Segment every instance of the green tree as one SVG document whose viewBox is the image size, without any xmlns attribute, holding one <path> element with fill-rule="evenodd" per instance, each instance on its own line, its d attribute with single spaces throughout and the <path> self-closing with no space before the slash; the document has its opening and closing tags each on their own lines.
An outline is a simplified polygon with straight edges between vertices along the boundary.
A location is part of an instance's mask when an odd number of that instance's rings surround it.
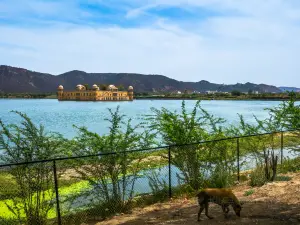
<svg viewBox="0 0 300 225">
<path fill-rule="evenodd" d="M 188 114 L 184 100 L 181 107 L 181 113 L 173 112 L 165 108 L 159 109 L 151 108 L 153 115 L 146 115 L 146 120 L 151 131 L 156 135 L 162 138 L 163 144 L 170 145 L 177 145 L 180 147 L 172 147 L 171 152 L 172 152 L 171 157 L 172 164 L 181 170 L 183 175 L 182 176 L 178 175 L 179 180 L 190 185 L 193 189 L 199 189 L 202 185 L 204 171 L 203 170 L 211 165 L 210 161 L 216 152 L 213 151 L 217 146 L 206 146 L 195 144 L 196 145 L 183 146 L 181 145 L 222 137 L 224 136 L 223 130 L 221 125 L 225 122 L 222 118 L 215 117 L 200 107 L 200 101 L 197 101 L 191 113 Z M 204 150 L 206 147 L 207 151 Z"/>
<path fill-rule="evenodd" d="M 127 151 L 140 148 L 149 148 L 153 143 L 153 136 L 146 131 L 140 132 L 136 131 L 143 126 L 140 124 L 133 126 L 131 124 L 131 119 L 125 121 L 125 115 L 120 114 L 119 107 L 114 112 L 109 108 L 110 118 L 105 119 L 110 123 L 108 135 L 101 135 L 89 131 L 84 127 L 77 127 L 79 133 L 74 140 L 73 151 L 78 155 L 103 154 L 112 152 L 116 154 L 109 154 L 102 157 L 90 157 L 82 160 L 78 160 L 75 165 L 75 169 L 79 175 L 79 178 L 88 182 L 92 188 L 88 195 L 93 194 L 94 198 L 91 207 L 100 208 L 99 214 L 104 215 L 116 212 L 123 212 L 130 208 L 131 203 L 134 196 L 134 187 L 139 171 L 143 168 L 141 164 L 144 154 L 139 152 L 127 153 Z"/>
<path fill-rule="evenodd" d="M 99 84 L 99 89 L 102 90 L 107 90 L 108 85 L 104 84 Z"/>
<path fill-rule="evenodd" d="M 125 89 L 123 85 L 122 84 L 118 86 L 118 90 L 121 91 L 125 91 Z"/>
<path fill-rule="evenodd" d="M 84 85 L 87 91 L 88 89 L 89 91 L 89 85 L 88 84 L 84 84 Z"/>
<path fill-rule="evenodd" d="M 264 179 L 267 181 L 274 181 L 277 175 L 277 171 L 278 155 L 275 154 L 276 146 L 276 138 L 279 138 L 273 132 L 284 130 L 291 130 L 300 128 L 300 106 L 295 104 L 295 96 L 294 92 L 289 94 L 290 98 L 289 101 L 284 101 L 278 106 L 271 108 L 267 108 L 264 110 L 268 111 L 269 116 L 265 119 L 261 120 L 254 116 L 256 123 L 252 124 L 246 123 L 242 115 L 239 115 L 240 119 L 239 126 L 233 126 L 229 129 L 233 135 L 249 135 L 263 133 L 271 133 L 273 134 L 260 136 L 241 139 L 241 145 L 243 145 L 245 153 L 249 154 L 256 159 L 258 166 L 262 166 L 264 169 Z M 298 141 L 295 141 L 295 144 L 291 144 L 290 148 L 295 151 L 298 151 L 298 147 L 293 145 L 297 145 Z M 295 134 L 299 134 L 297 133 L 291 135 L 294 139 Z M 288 136 L 285 138 L 290 139 Z"/>
<path fill-rule="evenodd" d="M 232 90 L 234 91 L 231 91 L 232 96 L 240 96 L 241 94 L 241 92 L 237 90 Z"/>
<path fill-rule="evenodd" d="M 20 224 L 33 225 L 42 225 L 46 224 L 49 211 L 54 207 L 55 202 L 48 199 L 54 199 L 53 184 L 53 171 L 52 166 L 47 163 L 36 163 L 32 164 L 27 164 L 11 167 L 7 167 L 7 172 L 11 175 L 12 179 L 15 183 L 15 192 L 11 200 L 5 203 L 8 208 L 18 219 Z M 46 134 L 42 125 L 38 127 L 34 125 L 34 124 L 27 115 L 19 112 L 14 112 L 21 117 L 22 121 L 20 125 L 14 124 L 7 125 L 0 119 L 0 159 L 6 164 L 12 163 L 27 162 L 52 158 L 60 156 L 64 151 L 63 143 L 65 141 L 60 134 L 54 133 Z"/>
</svg>

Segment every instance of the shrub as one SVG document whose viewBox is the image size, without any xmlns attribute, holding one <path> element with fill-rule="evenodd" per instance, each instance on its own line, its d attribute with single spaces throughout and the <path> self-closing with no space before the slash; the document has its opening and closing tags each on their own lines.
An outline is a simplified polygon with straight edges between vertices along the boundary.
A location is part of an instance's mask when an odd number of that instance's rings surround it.
<svg viewBox="0 0 300 225">
<path fill-rule="evenodd" d="M 213 171 L 210 177 L 209 182 L 209 186 L 212 188 L 227 188 L 233 185 L 234 183 L 234 178 L 232 173 L 229 168 L 227 168 L 223 165 L 217 165 Z"/>
<path fill-rule="evenodd" d="M 249 196 L 253 194 L 254 194 L 255 191 L 252 189 L 245 191 L 244 196 Z"/>
<path fill-rule="evenodd" d="M 291 179 L 291 177 L 285 176 L 277 176 L 275 180 L 276 181 L 290 181 Z"/>
<path fill-rule="evenodd" d="M 267 181 L 266 177 L 265 176 L 265 170 L 263 165 L 259 165 L 251 172 L 250 177 L 250 186 L 263 186 Z"/>
<path fill-rule="evenodd" d="M 284 160 L 282 164 L 278 165 L 279 168 L 278 169 L 280 173 L 282 173 L 295 172 L 300 171 L 300 157 L 296 157 L 298 158 L 290 159 L 288 158 Z"/>
<path fill-rule="evenodd" d="M 152 136 L 145 131 L 141 133 L 137 131 L 141 124 L 133 127 L 130 120 L 124 121 L 125 115 L 120 114 L 118 106 L 115 112 L 109 109 L 110 117 L 106 119 L 109 123 L 109 133 L 105 135 L 101 135 L 89 131 L 84 127 L 77 127 L 80 133 L 73 139 L 73 151 L 78 155 L 93 155 L 109 153 L 113 152 L 115 154 L 108 154 L 104 156 L 100 156 L 90 157 L 73 161 L 73 167 L 78 174 L 77 178 L 88 182 L 90 189 L 83 195 L 93 196 L 89 207 L 95 210 L 90 210 L 90 214 L 97 214 L 98 216 L 105 217 L 112 214 L 127 211 L 130 207 L 135 194 L 134 190 L 135 184 L 144 165 L 143 161 L 145 153 L 135 152 L 128 153 L 127 151 L 139 148 L 149 148 L 152 144 Z"/>
<path fill-rule="evenodd" d="M 11 180 L 1 185 L 8 185 L 6 188 L 10 190 L 3 194 L 11 198 L 10 201 L 5 201 L 5 204 L 11 213 L 14 214 L 21 224 L 32 225 L 41 225 L 46 224 L 48 214 L 53 207 L 55 202 L 48 199 L 54 199 L 53 184 L 53 173 L 52 164 L 46 163 L 36 163 L 32 164 L 26 164 L 18 166 L 14 166 L 6 167 L 6 177 Z M 52 134 L 46 133 L 43 126 L 37 127 L 26 114 L 16 112 L 23 120 L 20 125 L 14 124 L 5 125 L 0 119 L 0 153 L 1 151 L 0 159 L 7 164 L 11 163 L 28 162 L 45 159 L 54 158 L 63 152 L 62 144 L 64 140 L 60 134 Z M 15 184 L 11 189 L 10 184 Z M 1 175 L 5 175 L 3 172 Z"/>
<path fill-rule="evenodd" d="M 221 124 L 225 121 L 221 118 L 217 118 L 205 111 L 200 105 L 200 101 L 197 101 L 193 109 L 190 113 L 188 112 L 184 100 L 182 103 L 180 114 L 176 111 L 173 112 L 165 108 L 159 109 L 151 108 L 153 115 L 146 115 L 146 121 L 148 121 L 150 130 L 157 134 L 161 135 L 164 144 L 171 145 L 181 145 L 178 147 L 172 147 L 171 152 L 171 163 L 175 166 L 182 172 L 181 175 L 176 175 L 182 184 L 188 184 L 196 190 L 200 188 L 203 178 L 202 176 L 204 165 L 208 161 L 208 155 L 213 151 L 203 151 L 203 146 L 197 145 L 182 146 L 185 144 L 194 143 L 212 138 L 221 137 L 217 135 L 223 134 Z"/>
<path fill-rule="evenodd" d="M 154 170 L 150 170 L 152 171 L 146 175 L 148 178 L 150 187 L 154 198 L 158 200 L 156 201 L 162 201 L 169 197 L 168 193 L 169 187 L 166 181 L 166 179 L 162 179 L 161 176 L 161 168 L 159 168 L 158 171 Z"/>
</svg>

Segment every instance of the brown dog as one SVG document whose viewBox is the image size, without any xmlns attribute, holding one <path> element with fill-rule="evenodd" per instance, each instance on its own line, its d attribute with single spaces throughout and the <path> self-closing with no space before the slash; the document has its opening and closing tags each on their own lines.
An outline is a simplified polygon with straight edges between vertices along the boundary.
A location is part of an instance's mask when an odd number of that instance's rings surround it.
<svg viewBox="0 0 300 225">
<path fill-rule="evenodd" d="M 227 218 L 229 210 L 229 206 L 231 205 L 235 211 L 236 215 L 240 217 L 240 213 L 242 208 L 240 203 L 236 197 L 230 189 L 214 188 L 206 188 L 208 189 L 204 189 L 197 194 L 198 200 L 198 201 L 200 208 L 198 214 L 198 221 L 200 221 L 200 216 L 204 208 L 205 210 L 205 214 L 209 219 L 213 219 L 213 217 L 209 216 L 208 213 L 208 206 L 209 202 L 212 202 L 217 204 L 221 206 L 224 214 L 225 218 Z"/>
</svg>

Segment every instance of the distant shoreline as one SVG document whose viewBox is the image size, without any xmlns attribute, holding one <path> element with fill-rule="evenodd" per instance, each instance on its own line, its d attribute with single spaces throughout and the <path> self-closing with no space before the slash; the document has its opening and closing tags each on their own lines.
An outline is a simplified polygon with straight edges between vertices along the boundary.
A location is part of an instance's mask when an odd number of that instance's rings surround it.
<svg viewBox="0 0 300 225">
<path fill-rule="evenodd" d="M 290 98 L 241 98 L 243 97 L 235 98 L 222 98 L 218 97 L 214 98 L 191 98 L 185 97 L 187 98 L 183 98 L 177 97 L 179 98 L 173 97 L 137 97 L 133 99 L 136 100 L 195 100 L 201 100 L 210 101 L 214 100 L 219 101 L 285 101 L 289 99 Z M 47 96 L 49 97 L 42 97 L 44 98 L 38 97 L 31 97 L 33 98 L 27 97 L 0 97 L 0 99 L 21 99 L 25 100 L 36 99 L 56 99 L 58 98 L 51 96 Z M 296 99 L 296 101 L 300 101 L 300 99 Z"/>
<path fill-rule="evenodd" d="M 138 92 L 134 92 L 134 100 L 181 100 L 179 101 L 186 100 L 206 100 L 210 101 L 212 100 L 235 101 L 285 101 L 291 98 L 291 93 L 269 93 L 251 94 L 247 94 L 236 91 L 231 93 L 216 93 L 212 94 L 194 93 L 186 93 L 182 94 L 166 93 Z M 54 92 L 48 92 L 44 93 L 0 93 L 0 99 L 57 99 L 57 94 Z M 294 93 L 294 98 L 300 101 L 300 93 Z"/>
<path fill-rule="evenodd" d="M 220 100 L 225 101 L 223 100 L 230 101 L 246 101 L 244 100 L 253 101 L 283 101 L 291 99 L 287 97 L 285 98 L 245 98 L 241 97 L 237 98 L 222 98 L 218 97 L 214 98 L 184 98 L 166 97 L 136 97 L 138 98 L 134 98 L 134 100 Z M 299 98 L 295 101 L 300 101 L 300 98 Z"/>
</svg>

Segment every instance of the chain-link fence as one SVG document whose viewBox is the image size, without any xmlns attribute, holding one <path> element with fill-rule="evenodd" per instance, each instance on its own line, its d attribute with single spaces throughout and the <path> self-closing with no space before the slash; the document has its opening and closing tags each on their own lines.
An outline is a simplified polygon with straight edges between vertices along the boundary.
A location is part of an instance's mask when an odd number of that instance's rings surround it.
<svg viewBox="0 0 300 225">
<path fill-rule="evenodd" d="M 202 142 L 194 144 L 166 146 L 153 149 L 128 151 L 87 156 L 81 156 L 7 165 L 0 165 L 0 225 L 15 224 L 30 224 L 34 225 L 55 224 L 80 224 L 100 221 L 112 215 L 130 212 L 133 208 L 145 206 L 177 196 L 191 194 L 200 188 L 207 187 L 229 187 L 242 180 L 255 170 L 263 166 L 269 169 L 262 172 L 268 174 L 268 179 L 272 180 L 275 166 L 299 155 L 300 140 L 298 131 L 286 131 L 266 134 L 227 138 Z"/>
</svg>

